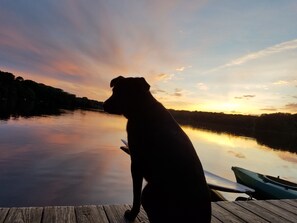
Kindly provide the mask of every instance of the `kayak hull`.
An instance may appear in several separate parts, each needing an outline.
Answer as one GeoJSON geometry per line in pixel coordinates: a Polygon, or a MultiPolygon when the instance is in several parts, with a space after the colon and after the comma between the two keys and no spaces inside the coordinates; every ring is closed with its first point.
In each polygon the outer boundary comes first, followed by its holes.
{"type": "Polygon", "coordinates": [[[254,198],[259,199],[297,199],[297,184],[280,179],[281,183],[277,182],[277,178],[273,178],[276,180],[272,180],[271,177],[238,167],[231,167],[235,175],[237,182],[247,186],[254,189],[256,191],[252,195],[254,198]]]}

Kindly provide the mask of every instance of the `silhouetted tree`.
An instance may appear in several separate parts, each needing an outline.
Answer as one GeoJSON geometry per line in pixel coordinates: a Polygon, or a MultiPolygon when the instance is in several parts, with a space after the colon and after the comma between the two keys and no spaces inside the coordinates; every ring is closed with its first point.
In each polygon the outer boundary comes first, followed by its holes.
{"type": "Polygon", "coordinates": [[[65,92],[61,89],[52,87],[41,83],[37,83],[31,80],[25,80],[19,76],[16,79],[13,74],[6,72],[0,71],[0,116],[7,117],[7,114],[20,115],[28,115],[33,114],[46,113],[54,111],[55,113],[59,109],[74,109],[78,108],[85,109],[102,109],[102,103],[97,101],[91,100],[87,98],[79,98],[72,94],[65,92]]]}

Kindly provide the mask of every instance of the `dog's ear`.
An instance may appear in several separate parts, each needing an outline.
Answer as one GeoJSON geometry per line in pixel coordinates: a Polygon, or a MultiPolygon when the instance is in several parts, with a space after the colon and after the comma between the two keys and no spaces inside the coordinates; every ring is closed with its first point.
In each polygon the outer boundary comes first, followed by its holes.
{"type": "Polygon", "coordinates": [[[140,85],[142,90],[145,91],[149,91],[150,87],[150,86],[142,76],[141,78],[139,78],[140,85]]]}
{"type": "Polygon", "coordinates": [[[115,86],[116,84],[117,83],[121,80],[125,78],[121,76],[118,77],[111,80],[110,85],[111,88],[115,86]]]}

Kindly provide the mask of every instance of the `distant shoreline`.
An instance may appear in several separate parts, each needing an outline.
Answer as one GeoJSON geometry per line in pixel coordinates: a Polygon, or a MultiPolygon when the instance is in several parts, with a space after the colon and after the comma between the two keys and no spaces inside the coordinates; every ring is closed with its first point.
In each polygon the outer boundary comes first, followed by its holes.
{"type": "MultiPolygon", "coordinates": [[[[182,125],[187,125],[196,128],[211,130],[219,133],[222,132],[235,135],[251,137],[256,139],[258,143],[263,144],[275,149],[285,150],[297,153],[297,114],[279,113],[267,114],[263,114],[259,116],[253,115],[230,114],[209,112],[193,111],[181,111],[169,109],[169,111],[176,120],[182,125]]],[[[61,114],[61,109],[72,110],[81,109],[103,112],[103,103],[95,100],[91,100],[85,97],[80,97],[57,88],[45,85],[41,83],[37,83],[31,80],[25,80],[21,77],[15,77],[12,73],[0,71],[0,120],[6,120],[12,117],[24,116],[25,117],[43,115],[57,115],[61,114]]]]}
{"type": "Polygon", "coordinates": [[[256,139],[259,144],[263,144],[275,149],[288,151],[297,153],[297,114],[278,113],[268,114],[263,114],[259,116],[247,115],[240,115],[206,112],[198,112],[169,110],[173,117],[182,125],[187,125],[194,128],[205,129],[221,133],[228,133],[234,135],[250,137],[256,139]]]}
{"type": "Polygon", "coordinates": [[[102,103],[95,100],[91,100],[86,97],[77,97],[76,95],[66,92],[61,89],[50,86],[30,80],[24,80],[21,76],[15,77],[12,73],[0,71],[0,119],[6,119],[11,116],[29,116],[31,115],[59,113],[59,109],[66,109],[70,110],[79,109],[102,109],[102,103]]]}

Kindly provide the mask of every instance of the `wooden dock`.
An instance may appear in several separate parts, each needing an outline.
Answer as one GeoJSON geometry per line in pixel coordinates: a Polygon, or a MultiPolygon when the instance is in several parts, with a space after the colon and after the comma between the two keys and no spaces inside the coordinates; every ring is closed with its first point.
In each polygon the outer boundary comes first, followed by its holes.
{"type": "MultiPolygon", "coordinates": [[[[124,212],[129,208],[129,205],[87,205],[85,206],[63,206],[41,207],[8,208],[0,208],[0,223],[22,223],[27,223],[31,222],[38,223],[67,223],[77,222],[80,223],[93,223],[97,222],[104,223],[127,223],[123,217],[124,212]]],[[[290,222],[297,223],[297,200],[270,200],[268,201],[247,201],[225,202],[226,201],[212,203],[212,223],[229,222],[277,222],[281,223],[290,222]]],[[[134,222],[137,223],[144,222],[148,223],[148,221],[145,213],[142,209],[138,217],[134,222]]]]}

